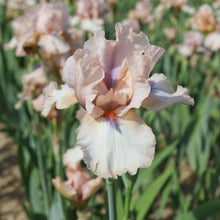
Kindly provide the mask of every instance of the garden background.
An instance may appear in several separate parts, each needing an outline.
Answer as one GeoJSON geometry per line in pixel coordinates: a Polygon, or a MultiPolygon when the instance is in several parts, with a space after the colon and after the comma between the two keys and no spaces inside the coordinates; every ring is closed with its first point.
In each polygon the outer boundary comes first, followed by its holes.
{"type": "MultiPolygon", "coordinates": [[[[176,105],[159,112],[155,112],[142,109],[136,110],[142,119],[152,128],[157,140],[155,158],[151,166],[145,169],[140,169],[132,193],[130,212],[130,219],[154,219],[201,220],[205,219],[214,220],[220,219],[220,144],[220,55],[219,50],[204,52],[195,51],[189,56],[184,56],[179,53],[178,45],[183,44],[185,31],[192,29],[187,21],[193,16],[175,7],[163,9],[161,21],[155,21],[153,26],[148,23],[140,25],[141,30],[149,37],[150,43],[165,48],[165,53],[153,69],[151,73],[164,73],[174,87],[178,84],[188,88],[190,95],[195,101],[195,106],[176,105]],[[163,29],[171,27],[176,28],[176,33],[174,39],[168,39],[163,29]]],[[[49,219],[53,220],[76,219],[76,209],[56,191],[50,179],[60,176],[65,180],[64,166],[62,162],[62,156],[67,149],[75,146],[76,136],[76,129],[79,123],[75,116],[79,106],[74,106],[62,112],[62,120],[57,119],[57,127],[53,123],[34,109],[31,101],[25,101],[19,109],[15,108],[18,98],[17,94],[22,91],[22,75],[30,72],[39,59],[35,56],[15,57],[15,50],[5,51],[4,46],[13,37],[13,31],[10,25],[11,18],[7,15],[7,4],[0,4],[0,113],[1,131],[10,136],[15,144],[13,148],[17,150],[17,160],[21,176],[25,200],[21,205],[28,219],[49,219]],[[57,153],[54,148],[54,136],[59,137],[59,148],[57,153]]],[[[118,0],[115,4],[111,22],[103,24],[107,39],[115,39],[114,24],[122,21],[128,17],[129,11],[135,8],[136,0],[118,0]]],[[[104,183],[97,193],[90,199],[87,208],[92,215],[91,219],[108,219],[106,201],[106,191],[104,183]]],[[[116,183],[117,213],[119,219],[123,218],[123,202],[126,194],[121,176],[116,183]]],[[[190,0],[187,4],[197,10],[201,5],[206,3],[213,7],[213,1],[190,0]]],[[[76,1],[64,1],[63,3],[69,7],[69,12],[72,16],[76,11],[76,1]]],[[[8,169],[14,161],[5,162],[1,166],[2,172],[8,169]]],[[[161,1],[154,0],[152,14],[161,1]]],[[[89,37],[88,33],[84,37],[85,41],[89,37]]],[[[5,188],[0,188],[2,196],[5,188]]],[[[3,150],[9,152],[9,146],[3,150]]],[[[1,135],[0,143],[4,141],[1,135]]],[[[7,216],[2,216],[2,219],[7,219],[7,216]]],[[[1,175],[0,182],[4,181],[1,175]]],[[[14,181],[8,184],[15,185],[14,181]]],[[[205,37],[208,33],[203,33],[205,37]]]]}

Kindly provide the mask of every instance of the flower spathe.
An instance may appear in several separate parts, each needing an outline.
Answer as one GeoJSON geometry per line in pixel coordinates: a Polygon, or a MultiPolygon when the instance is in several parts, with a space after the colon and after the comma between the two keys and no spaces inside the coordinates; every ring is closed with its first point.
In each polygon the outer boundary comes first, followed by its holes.
{"type": "MultiPolygon", "coordinates": [[[[126,172],[134,175],[140,167],[147,167],[151,165],[154,155],[156,141],[151,129],[139,117],[133,109],[142,106],[151,110],[159,110],[164,109],[176,103],[181,103],[193,105],[194,101],[188,94],[188,89],[179,86],[175,93],[163,74],[156,74],[151,77],[149,75],[155,64],[163,53],[164,49],[150,44],[146,35],[142,32],[135,34],[128,26],[118,23],[116,26],[116,41],[105,39],[103,31],[96,32],[94,37],[86,42],[83,49],[79,49],[67,60],[63,70],[63,79],[75,98],[86,111],[83,115],[79,129],[78,128],[77,144],[80,145],[84,153],[84,161],[93,172],[99,176],[105,178],[111,177],[116,178],[126,172]]],[[[42,113],[45,115],[55,103],[59,103],[61,97],[69,97],[70,92],[53,88],[45,92],[46,100],[44,104],[46,110],[42,113]]],[[[70,104],[69,99],[65,98],[65,102],[61,108],[70,104]]]]}

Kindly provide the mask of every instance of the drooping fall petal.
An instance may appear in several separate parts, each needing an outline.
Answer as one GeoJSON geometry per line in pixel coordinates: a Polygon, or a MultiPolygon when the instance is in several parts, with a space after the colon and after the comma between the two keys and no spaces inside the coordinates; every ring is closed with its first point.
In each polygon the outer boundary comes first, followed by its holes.
{"type": "Polygon", "coordinates": [[[130,110],[127,114],[120,118],[114,117],[102,117],[95,119],[88,114],[84,116],[81,126],[78,132],[77,143],[81,146],[84,153],[84,160],[88,166],[89,169],[99,176],[105,178],[111,177],[116,178],[126,172],[128,172],[133,175],[136,173],[138,168],[143,167],[147,167],[151,165],[154,156],[155,146],[155,138],[150,128],[142,121],[134,110],[130,110]]]}
{"type": "Polygon", "coordinates": [[[176,92],[173,92],[173,89],[169,83],[165,75],[161,74],[154,74],[153,76],[149,78],[149,81],[151,85],[151,91],[149,97],[145,99],[142,105],[145,108],[156,111],[162,110],[169,107],[169,106],[180,103],[188,105],[192,105],[194,104],[194,100],[190,97],[187,89],[181,86],[178,86],[176,92]]]}

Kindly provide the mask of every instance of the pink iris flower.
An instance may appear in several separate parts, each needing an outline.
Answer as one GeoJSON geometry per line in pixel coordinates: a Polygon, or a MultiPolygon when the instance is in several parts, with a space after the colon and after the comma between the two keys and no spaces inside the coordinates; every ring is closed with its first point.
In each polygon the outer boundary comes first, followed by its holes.
{"type": "Polygon", "coordinates": [[[70,149],[64,154],[63,159],[63,163],[67,166],[66,168],[66,172],[67,180],[63,182],[59,176],[52,180],[52,181],[55,187],[64,197],[70,201],[72,205],[79,209],[82,209],[86,204],[88,200],[92,195],[96,193],[101,186],[102,182],[102,179],[98,177],[94,179],[93,179],[91,174],[80,167],[80,161],[81,161],[83,157],[83,153],[78,146],[74,147],[76,148],[70,149]]]}
{"type": "Polygon", "coordinates": [[[84,152],[84,160],[90,170],[99,176],[105,178],[116,178],[124,173],[129,172],[132,176],[136,173],[138,168],[145,168],[150,166],[154,157],[156,140],[151,128],[138,116],[134,109],[141,107],[156,111],[164,109],[174,104],[181,103],[189,105],[193,105],[194,101],[188,94],[188,89],[178,86],[175,93],[164,74],[154,74],[150,78],[149,75],[155,64],[164,52],[162,48],[150,44],[146,35],[142,32],[136,34],[127,26],[117,22],[116,27],[116,40],[106,40],[103,31],[96,32],[94,37],[85,42],[83,49],[79,49],[66,61],[63,71],[63,79],[66,84],[62,86],[62,90],[58,90],[56,83],[52,82],[44,91],[46,97],[42,113],[45,117],[55,103],[58,109],[66,108],[78,102],[85,111],[80,118],[81,123],[77,133],[77,143],[84,152]]]}

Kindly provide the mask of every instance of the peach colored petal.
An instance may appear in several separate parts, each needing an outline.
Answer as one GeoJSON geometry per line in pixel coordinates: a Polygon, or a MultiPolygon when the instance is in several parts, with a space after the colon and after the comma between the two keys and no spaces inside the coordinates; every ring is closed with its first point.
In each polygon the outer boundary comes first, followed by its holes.
{"type": "Polygon", "coordinates": [[[115,87],[110,89],[106,94],[102,94],[98,95],[95,101],[95,104],[100,107],[106,111],[108,111],[115,110],[118,106],[122,105],[126,105],[130,100],[133,94],[133,87],[131,75],[130,71],[125,67],[127,66],[123,66],[121,70],[121,76],[117,83],[115,87]]]}
{"type": "Polygon", "coordinates": [[[162,48],[150,46],[149,51],[147,49],[143,51],[144,50],[134,51],[134,52],[127,55],[125,65],[128,65],[127,66],[131,73],[133,82],[133,95],[129,104],[124,106],[119,107],[115,112],[120,116],[121,116],[127,112],[132,108],[139,108],[144,99],[148,97],[150,92],[150,85],[148,81],[147,81],[149,74],[153,67],[156,62],[159,58],[163,52],[162,48]]]}
{"type": "Polygon", "coordinates": [[[78,167],[78,169],[74,169],[67,167],[66,170],[66,174],[68,181],[70,181],[73,183],[71,184],[77,192],[78,196],[78,199],[81,200],[83,199],[83,185],[87,183],[91,178],[91,174],[82,169],[83,168],[78,167]]]}
{"type": "Polygon", "coordinates": [[[198,11],[194,16],[192,22],[192,26],[197,29],[206,32],[211,32],[215,30],[216,28],[216,20],[214,14],[214,13],[211,6],[207,4],[202,4],[204,5],[201,5],[198,11]]]}
{"type": "Polygon", "coordinates": [[[63,156],[63,164],[68,167],[73,169],[77,169],[79,167],[80,163],[83,158],[83,153],[79,146],[75,146],[74,148],[68,149],[64,155],[63,156]]]}
{"type": "Polygon", "coordinates": [[[86,184],[83,185],[82,189],[83,193],[83,197],[82,200],[86,200],[91,197],[91,196],[97,192],[102,184],[102,179],[98,177],[97,178],[89,180],[86,184]]]}
{"type": "Polygon", "coordinates": [[[49,113],[53,106],[56,104],[56,108],[59,109],[64,109],[69,107],[77,103],[78,102],[76,97],[74,89],[73,89],[67,85],[63,85],[61,90],[58,90],[58,88],[56,82],[51,82],[46,88],[45,86],[44,93],[45,99],[42,112],[42,115],[46,117],[49,113]]]}
{"type": "Polygon", "coordinates": [[[132,52],[135,50],[143,49],[145,47],[149,45],[149,41],[146,35],[142,32],[138,33],[140,34],[135,34],[130,27],[126,25],[122,25],[121,23],[117,23],[115,27],[116,31],[116,39],[117,43],[113,56],[113,69],[121,65],[126,56],[131,52],[132,52]]]}
{"type": "Polygon", "coordinates": [[[104,70],[108,72],[111,71],[112,65],[112,58],[116,44],[116,42],[112,40],[106,40],[104,31],[101,31],[94,33],[94,37],[93,37],[86,42],[85,41],[84,48],[94,52],[98,55],[99,55],[99,60],[101,64],[101,65],[104,69],[104,70]]]}
{"type": "Polygon", "coordinates": [[[78,197],[77,192],[73,187],[72,188],[70,184],[67,184],[67,182],[63,182],[60,177],[56,177],[55,179],[52,179],[52,182],[54,186],[61,194],[62,195],[67,199],[73,201],[78,202],[78,197]]]}
{"type": "Polygon", "coordinates": [[[104,112],[102,109],[94,105],[93,101],[94,101],[99,91],[94,88],[104,79],[104,70],[101,68],[98,57],[96,54],[86,49],[78,49],[74,54],[73,56],[75,60],[76,64],[76,68],[72,74],[74,77],[74,87],[76,94],[78,100],[81,105],[85,108],[87,112],[95,117],[101,116],[104,112]]]}
{"type": "Polygon", "coordinates": [[[180,86],[177,87],[177,91],[173,93],[172,89],[167,80],[166,76],[162,74],[155,74],[149,79],[151,86],[151,92],[148,98],[147,98],[143,101],[142,106],[147,109],[157,111],[162,110],[169,107],[169,106],[180,103],[188,105],[194,105],[194,99],[190,97],[187,89],[180,86]]]}
{"type": "Polygon", "coordinates": [[[142,121],[134,110],[130,110],[127,114],[119,118],[112,118],[102,117],[95,119],[88,114],[84,116],[77,138],[77,143],[81,146],[84,153],[84,159],[89,169],[99,176],[105,178],[111,177],[116,178],[124,173],[129,172],[132,176],[136,173],[138,168],[143,167],[148,167],[152,162],[154,156],[155,146],[155,138],[150,128],[142,121]]]}

